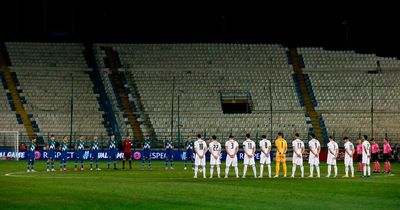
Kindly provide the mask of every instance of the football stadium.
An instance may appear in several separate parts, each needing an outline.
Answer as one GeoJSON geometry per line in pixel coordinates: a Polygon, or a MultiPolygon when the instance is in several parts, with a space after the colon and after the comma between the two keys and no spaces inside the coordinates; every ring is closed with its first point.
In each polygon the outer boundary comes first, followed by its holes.
{"type": "Polygon", "coordinates": [[[0,39],[0,209],[399,209],[400,195],[400,122],[400,56],[399,33],[388,29],[394,27],[395,21],[383,15],[374,19],[351,9],[334,13],[323,11],[315,13],[321,18],[287,15],[276,21],[277,12],[267,12],[254,6],[236,7],[224,5],[181,10],[176,7],[157,7],[114,3],[64,2],[15,0],[5,2],[3,8],[13,8],[0,14],[5,21],[0,39]],[[297,18],[298,22],[290,27],[286,24],[297,18]],[[381,30],[371,33],[379,22],[381,30]]]}

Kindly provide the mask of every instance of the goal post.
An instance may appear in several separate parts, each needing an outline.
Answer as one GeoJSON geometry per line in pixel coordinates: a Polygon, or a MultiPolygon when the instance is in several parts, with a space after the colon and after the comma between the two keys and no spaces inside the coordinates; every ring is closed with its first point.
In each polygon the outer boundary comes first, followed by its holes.
{"type": "Polygon", "coordinates": [[[20,135],[19,131],[0,131],[0,150],[6,151],[3,156],[2,159],[14,159],[18,161],[19,159],[19,153],[20,139],[20,135]]]}

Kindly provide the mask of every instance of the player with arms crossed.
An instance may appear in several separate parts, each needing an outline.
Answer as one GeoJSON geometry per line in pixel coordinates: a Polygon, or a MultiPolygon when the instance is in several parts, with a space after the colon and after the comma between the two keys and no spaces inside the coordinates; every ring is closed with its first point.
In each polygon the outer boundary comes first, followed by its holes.
{"type": "Polygon", "coordinates": [[[98,154],[99,146],[98,137],[93,135],[90,149],[91,151],[90,166],[90,170],[93,170],[92,165],[93,167],[93,160],[95,160],[96,168],[97,171],[101,170],[98,166],[98,154]]]}
{"type": "Polygon", "coordinates": [[[129,136],[127,136],[123,142],[123,150],[124,154],[122,164],[122,169],[125,169],[125,161],[128,160],[129,162],[129,168],[132,169],[132,144],[131,137],[129,136]]]}
{"type": "Polygon", "coordinates": [[[55,171],[54,167],[54,163],[56,150],[56,143],[55,139],[56,139],[55,135],[51,135],[51,136],[48,142],[47,147],[47,154],[48,158],[46,166],[48,173],[50,170],[50,164],[51,166],[51,171],[55,171]]]}
{"type": "Polygon", "coordinates": [[[114,134],[112,134],[108,143],[108,159],[107,161],[108,169],[110,169],[111,159],[113,160],[114,168],[114,170],[117,170],[117,166],[116,168],[117,162],[117,141],[114,134]]]}
{"type": "Polygon", "coordinates": [[[300,168],[301,172],[301,176],[303,179],[304,175],[303,156],[303,154],[305,150],[304,142],[300,140],[299,135],[297,132],[294,136],[295,140],[292,143],[293,153],[292,164],[293,162],[292,169],[292,173],[291,177],[294,178],[295,176],[295,175],[297,164],[300,168]]]}
{"type": "Polygon", "coordinates": [[[68,158],[67,149],[68,151],[68,141],[67,143],[68,139],[67,136],[63,136],[63,140],[60,145],[61,156],[60,157],[60,172],[68,170],[66,168],[66,162],[68,158]]]}
{"type": "Polygon", "coordinates": [[[148,168],[151,169],[151,149],[152,141],[150,139],[149,135],[146,135],[145,140],[143,142],[142,147],[143,151],[142,160],[142,170],[144,170],[144,166],[146,158],[148,161],[148,168]]]}
{"type": "Polygon", "coordinates": [[[353,155],[355,151],[354,146],[354,145],[350,142],[348,137],[344,137],[344,139],[343,139],[345,143],[344,145],[345,153],[344,163],[345,165],[345,176],[342,176],[346,178],[349,177],[348,174],[348,169],[350,166],[351,172],[351,177],[354,177],[354,172],[353,159],[353,155]]]}
{"type": "Polygon", "coordinates": [[[286,177],[287,175],[286,157],[287,147],[287,141],[281,136],[284,135],[280,132],[279,131],[277,139],[275,141],[275,145],[277,149],[276,156],[276,175],[273,177],[275,178],[279,177],[280,164],[281,162],[283,166],[284,176],[282,177],[286,177]]]}
{"type": "Polygon", "coordinates": [[[363,138],[362,147],[363,148],[362,155],[363,172],[363,176],[361,177],[367,178],[365,177],[370,177],[371,173],[370,170],[370,166],[371,150],[371,146],[368,140],[367,141],[368,137],[365,135],[363,135],[362,140],[363,138]]]}
{"type": "Polygon", "coordinates": [[[327,172],[327,176],[325,176],[329,178],[331,174],[331,167],[333,164],[334,168],[334,177],[337,177],[337,167],[336,162],[339,151],[338,145],[334,140],[332,136],[329,136],[329,142],[327,145],[328,149],[327,164],[328,165],[327,172]]]}
{"type": "Polygon", "coordinates": [[[311,140],[308,142],[310,151],[309,155],[310,173],[309,177],[313,178],[313,174],[314,166],[315,166],[317,173],[317,178],[321,177],[320,176],[319,160],[319,156],[321,149],[321,148],[319,140],[315,139],[315,134],[310,134],[311,140]]]}
{"type": "Polygon", "coordinates": [[[81,134],[76,142],[75,147],[75,164],[74,171],[77,171],[78,160],[80,160],[81,164],[81,171],[84,171],[84,155],[85,151],[84,144],[83,136],[81,134]]]}
{"type": "Polygon", "coordinates": [[[170,164],[170,169],[174,169],[173,166],[173,161],[174,157],[173,156],[174,150],[174,145],[172,140],[172,136],[170,135],[168,135],[167,138],[164,143],[165,155],[166,153],[165,160],[165,170],[168,170],[168,160],[170,164]]]}
{"type": "Polygon", "coordinates": [[[227,152],[226,158],[226,162],[225,177],[223,178],[228,178],[229,171],[229,167],[232,166],[234,167],[236,178],[239,178],[238,162],[237,155],[239,148],[238,142],[234,140],[232,134],[231,136],[230,134],[228,142],[227,140],[225,144],[226,154],[227,152]]]}
{"type": "Polygon", "coordinates": [[[34,167],[35,158],[36,142],[36,137],[34,137],[28,145],[26,153],[27,153],[27,172],[35,172],[34,167]]]}
{"type": "Polygon", "coordinates": [[[270,179],[271,177],[271,161],[270,157],[271,147],[271,143],[267,138],[266,140],[266,135],[262,135],[262,140],[259,142],[259,146],[261,151],[260,164],[260,173],[259,178],[263,178],[263,174],[264,164],[266,164],[268,168],[268,175],[270,179]]]}
{"type": "Polygon", "coordinates": [[[188,134],[187,141],[185,141],[184,146],[185,153],[184,170],[187,170],[187,163],[189,159],[191,161],[192,169],[194,169],[194,165],[193,152],[194,142],[192,140],[192,136],[188,134]]]}
{"type": "Polygon", "coordinates": [[[221,160],[220,162],[221,150],[221,144],[216,140],[217,138],[214,134],[212,137],[212,141],[209,145],[209,149],[211,154],[210,157],[210,178],[213,178],[214,167],[216,164],[217,170],[217,175],[219,179],[220,177],[220,168],[221,160]]]}
{"type": "Polygon", "coordinates": [[[246,134],[246,139],[243,143],[244,157],[244,167],[243,174],[242,178],[246,178],[246,174],[248,165],[252,166],[254,177],[255,178],[257,178],[257,176],[255,162],[254,156],[256,149],[256,147],[255,142],[250,139],[250,133],[246,134]]]}
{"type": "Polygon", "coordinates": [[[196,142],[194,144],[194,150],[196,155],[195,158],[195,163],[194,178],[197,178],[198,168],[200,166],[202,166],[203,178],[206,178],[206,167],[205,169],[206,163],[206,159],[207,145],[205,141],[201,139],[201,135],[199,134],[198,133],[196,142]]]}

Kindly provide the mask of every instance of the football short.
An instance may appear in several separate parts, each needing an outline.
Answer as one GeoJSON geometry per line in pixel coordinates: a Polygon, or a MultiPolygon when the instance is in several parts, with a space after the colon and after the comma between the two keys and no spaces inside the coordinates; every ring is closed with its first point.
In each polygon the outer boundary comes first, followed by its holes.
{"type": "Polygon", "coordinates": [[[231,165],[235,167],[238,166],[238,160],[236,155],[235,154],[234,158],[232,158],[228,155],[227,154],[226,161],[226,165],[227,167],[231,166],[231,165]]]}
{"type": "Polygon", "coordinates": [[[244,158],[244,165],[254,165],[255,163],[255,161],[254,156],[250,158],[251,157],[248,157],[245,153],[244,158]]]}
{"type": "Polygon", "coordinates": [[[67,160],[68,159],[68,155],[66,151],[62,151],[61,153],[60,160],[67,160]]]}
{"type": "Polygon", "coordinates": [[[109,150],[107,156],[108,154],[108,159],[116,160],[117,159],[116,154],[117,156],[117,151],[115,149],[111,149],[109,150]]]}
{"type": "Polygon", "coordinates": [[[145,149],[143,150],[142,159],[150,159],[151,157],[151,150],[149,149],[145,149]]]}
{"type": "Polygon", "coordinates": [[[165,151],[166,157],[166,159],[170,159],[169,160],[173,159],[173,150],[172,149],[168,149],[165,151]]]}
{"type": "Polygon", "coordinates": [[[349,155],[346,155],[344,161],[344,163],[346,166],[353,165],[353,158],[348,156],[349,155]]]}
{"type": "Polygon", "coordinates": [[[315,165],[319,165],[319,158],[313,155],[310,155],[309,160],[309,164],[315,165]]]}
{"type": "Polygon", "coordinates": [[[384,152],[383,157],[385,161],[389,161],[390,157],[390,154],[389,153],[385,153],[384,152]]]}
{"type": "Polygon", "coordinates": [[[280,155],[278,152],[276,155],[276,161],[279,162],[286,162],[286,156],[284,155],[280,155]]]}
{"type": "Polygon", "coordinates": [[[187,150],[186,153],[186,160],[192,160],[193,158],[193,154],[194,154],[192,150],[187,150]]]}
{"type": "Polygon", "coordinates": [[[48,160],[49,159],[53,159],[54,161],[55,157],[55,150],[49,150],[47,153],[48,160]]]}
{"type": "Polygon", "coordinates": [[[378,161],[378,153],[372,153],[371,155],[371,159],[373,162],[378,161]]]}
{"type": "Polygon", "coordinates": [[[330,165],[336,165],[336,160],[333,155],[328,154],[327,159],[327,164],[330,165]]]}
{"type": "Polygon", "coordinates": [[[216,158],[218,159],[214,158],[214,156],[210,155],[210,164],[213,165],[220,165],[221,164],[220,157],[216,158]]]}
{"type": "Polygon", "coordinates": [[[365,164],[369,165],[370,163],[370,157],[369,157],[365,154],[363,154],[362,157],[362,163],[365,164]]]}
{"type": "Polygon", "coordinates": [[[357,154],[356,158],[357,162],[362,162],[362,154],[357,154]]]}
{"type": "Polygon", "coordinates": [[[206,164],[206,157],[205,156],[202,158],[201,158],[197,156],[196,155],[195,161],[195,165],[198,166],[205,166],[206,164]]]}
{"type": "Polygon", "coordinates": [[[302,156],[300,157],[299,157],[296,155],[294,155],[292,159],[293,164],[299,165],[303,165],[303,160],[302,156]]]}
{"type": "Polygon", "coordinates": [[[27,159],[30,160],[34,160],[35,158],[34,152],[27,152],[27,159]]]}
{"type": "Polygon", "coordinates": [[[132,152],[124,152],[124,160],[132,160],[132,152]]]}
{"type": "Polygon", "coordinates": [[[269,155],[267,156],[263,153],[261,153],[260,160],[260,164],[271,164],[271,159],[269,155]]]}
{"type": "Polygon", "coordinates": [[[74,154],[74,156],[75,160],[82,159],[83,159],[84,151],[85,150],[76,150],[74,154]]]}

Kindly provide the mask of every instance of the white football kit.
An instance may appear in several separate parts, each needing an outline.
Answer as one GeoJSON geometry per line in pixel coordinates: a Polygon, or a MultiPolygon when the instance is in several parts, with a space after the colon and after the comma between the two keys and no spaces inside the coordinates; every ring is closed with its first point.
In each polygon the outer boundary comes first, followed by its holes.
{"type": "Polygon", "coordinates": [[[338,144],[336,142],[332,141],[327,144],[328,148],[327,163],[329,165],[336,165],[336,160],[335,156],[337,156],[337,154],[338,144]],[[333,154],[331,153],[332,151],[333,153],[333,154]]]}
{"type": "Polygon", "coordinates": [[[205,141],[201,139],[198,139],[194,144],[194,148],[196,153],[195,160],[195,165],[198,166],[205,166],[206,164],[206,159],[205,152],[207,149],[207,145],[205,141]],[[198,155],[200,154],[204,154],[202,158],[198,155]]]}
{"type": "Polygon", "coordinates": [[[348,153],[352,154],[354,150],[354,145],[349,141],[344,144],[345,154],[344,162],[346,166],[351,165],[353,165],[353,156],[350,156],[346,153],[348,153]]]}
{"type": "Polygon", "coordinates": [[[363,150],[362,151],[362,163],[365,164],[369,165],[370,163],[371,146],[369,142],[366,139],[364,142],[363,140],[362,146],[363,150]]]}
{"type": "Polygon", "coordinates": [[[247,140],[243,142],[244,152],[244,164],[247,165],[253,165],[255,164],[254,151],[253,153],[253,148],[255,148],[255,142],[249,139],[247,139],[247,140]],[[253,154],[253,156],[251,157],[250,157],[246,154],[253,154]]]}
{"type": "Polygon", "coordinates": [[[269,153],[268,150],[268,148],[271,148],[271,142],[269,141],[270,140],[264,139],[259,142],[259,146],[261,150],[260,160],[260,164],[271,164],[270,151],[269,153]],[[268,152],[266,156],[263,151],[268,152]]]}
{"type": "MultiPolygon", "coordinates": [[[[239,146],[237,142],[234,140],[228,140],[227,142],[226,140],[225,147],[227,148],[227,152],[231,153],[229,154],[234,154],[236,150],[239,146]]],[[[237,155],[235,155],[232,159],[227,153],[226,160],[226,166],[229,167],[232,165],[233,167],[238,166],[238,162],[237,155]]]]}
{"type": "Polygon", "coordinates": [[[308,142],[310,150],[309,157],[309,164],[315,165],[319,165],[319,156],[315,156],[311,151],[312,149],[316,154],[318,151],[318,147],[320,147],[320,142],[316,139],[312,139],[308,142]]]}
{"type": "Polygon", "coordinates": [[[305,146],[304,147],[304,142],[299,139],[295,139],[292,143],[293,149],[294,147],[292,162],[294,163],[292,164],[301,165],[299,166],[303,165],[303,161],[302,150],[305,146]],[[300,154],[300,158],[298,155],[296,154],[300,154]]]}
{"type": "Polygon", "coordinates": [[[219,142],[215,141],[214,141],[209,144],[209,149],[211,154],[210,157],[210,164],[213,165],[217,165],[221,164],[219,152],[221,148],[221,144],[219,142]],[[213,156],[215,155],[219,157],[217,159],[213,156]]]}

